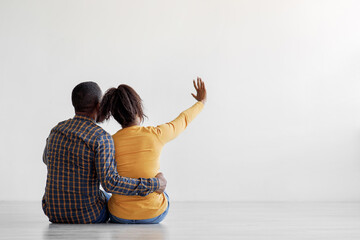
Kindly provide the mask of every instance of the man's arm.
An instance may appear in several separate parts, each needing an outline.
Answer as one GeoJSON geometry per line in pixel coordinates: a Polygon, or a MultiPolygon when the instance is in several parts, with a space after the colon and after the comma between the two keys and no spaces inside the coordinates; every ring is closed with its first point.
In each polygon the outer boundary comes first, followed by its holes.
{"type": "Polygon", "coordinates": [[[103,134],[105,135],[100,136],[97,143],[98,145],[96,150],[95,163],[96,170],[101,184],[105,191],[112,193],[123,195],[136,195],[145,196],[155,191],[157,192],[161,192],[165,189],[166,185],[166,179],[164,183],[163,175],[158,178],[139,178],[137,179],[124,177],[120,177],[116,169],[116,164],[114,158],[115,153],[113,141],[112,137],[108,134],[103,134]]]}
{"type": "Polygon", "coordinates": [[[46,144],[43,152],[43,158],[42,156],[44,164],[47,165],[48,161],[47,156],[48,149],[47,151],[48,146],[48,142],[49,136],[46,140],[46,144]]]}
{"type": "Polygon", "coordinates": [[[160,185],[158,189],[158,190],[155,191],[158,193],[163,193],[165,191],[167,183],[167,181],[164,176],[162,172],[160,172],[154,177],[157,178],[159,181],[159,185],[160,185]]]}

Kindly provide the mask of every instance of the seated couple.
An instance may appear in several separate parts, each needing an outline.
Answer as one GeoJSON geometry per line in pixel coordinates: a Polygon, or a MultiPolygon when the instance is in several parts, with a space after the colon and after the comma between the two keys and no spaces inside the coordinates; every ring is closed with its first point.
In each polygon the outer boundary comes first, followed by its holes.
{"type": "Polygon", "coordinates": [[[194,83],[196,94],[191,95],[198,101],[193,106],[183,112],[174,121],[154,127],[145,127],[139,126],[145,117],[141,99],[134,89],[126,85],[121,85],[116,88],[110,88],[103,97],[99,86],[93,82],[82,82],[72,90],[72,103],[75,109],[75,114],[74,118],[58,123],[51,131],[46,143],[43,160],[47,167],[47,178],[45,192],[42,202],[43,211],[52,223],[101,223],[109,221],[117,223],[159,223],[165,218],[169,209],[169,197],[164,191],[167,183],[162,173],[158,173],[160,166],[160,154],[164,144],[178,136],[196,116],[202,109],[206,100],[206,90],[203,82],[199,77],[194,83]],[[108,120],[111,116],[121,125],[121,129],[112,136],[95,123],[108,120]],[[105,191],[99,190],[100,184],[105,191]]]}

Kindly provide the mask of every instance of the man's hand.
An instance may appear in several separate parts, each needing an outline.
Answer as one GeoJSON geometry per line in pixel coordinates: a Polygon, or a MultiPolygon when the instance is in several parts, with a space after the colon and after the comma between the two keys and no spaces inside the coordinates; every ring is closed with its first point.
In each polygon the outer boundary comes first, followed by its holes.
{"type": "Polygon", "coordinates": [[[199,77],[197,77],[197,84],[194,79],[193,82],[193,83],[197,93],[196,94],[196,95],[192,93],[191,95],[198,101],[200,101],[204,104],[205,104],[207,96],[206,91],[205,85],[201,78],[199,77]]]}
{"type": "Polygon", "coordinates": [[[163,173],[159,172],[161,173],[159,173],[154,177],[157,178],[158,178],[160,185],[159,189],[155,192],[159,193],[163,193],[166,187],[167,183],[167,181],[164,176],[163,173]]]}

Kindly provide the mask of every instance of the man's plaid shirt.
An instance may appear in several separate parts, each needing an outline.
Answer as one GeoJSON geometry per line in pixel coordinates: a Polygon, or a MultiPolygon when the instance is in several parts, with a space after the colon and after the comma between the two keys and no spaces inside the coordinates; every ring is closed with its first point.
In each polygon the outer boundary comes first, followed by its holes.
{"type": "Polygon", "coordinates": [[[72,119],[61,122],[51,130],[44,153],[44,161],[47,165],[47,179],[45,193],[42,201],[43,209],[51,222],[58,223],[92,223],[99,217],[101,212],[106,206],[106,202],[99,189],[100,182],[105,191],[118,194],[127,195],[136,195],[145,196],[158,189],[159,185],[158,179],[154,178],[148,179],[134,179],[119,176],[116,170],[116,164],[114,158],[115,152],[112,137],[91,119],[87,117],[77,115],[72,119]]]}

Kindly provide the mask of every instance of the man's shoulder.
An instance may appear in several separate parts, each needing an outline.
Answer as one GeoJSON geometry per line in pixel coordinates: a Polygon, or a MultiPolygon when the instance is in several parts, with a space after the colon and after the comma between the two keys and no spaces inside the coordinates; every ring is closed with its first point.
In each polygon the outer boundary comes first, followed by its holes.
{"type": "Polygon", "coordinates": [[[68,120],[64,120],[56,124],[51,130],[51,132],[56,131],[64,127],[68,124],[70,120],[73,120],[71,119],[66,119],[68,120]]]}
{"type": "Polygon", "coordinates": [[[85,137],[86,135],[86,138],[90,138],[94,140],[102,136],[108,137],[112,135],[106,132],[103,128],[98,125],[93,121],[92,121],[81,119],[75,117],[59,122],[52,130],[52,132],[61,132],[65,133],[66,132],[85,137]]]}

